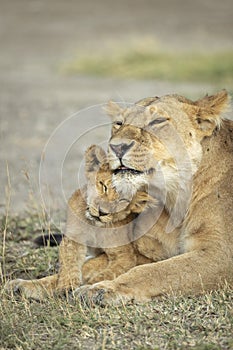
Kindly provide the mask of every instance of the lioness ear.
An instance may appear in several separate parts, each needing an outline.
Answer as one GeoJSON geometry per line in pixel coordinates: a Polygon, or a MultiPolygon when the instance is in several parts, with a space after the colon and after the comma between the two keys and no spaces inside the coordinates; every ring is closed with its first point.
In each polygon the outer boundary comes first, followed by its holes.
{"type": "Polygon", "coordinates": [[[230,103],[230,97],[225,89],[214,95],[208,97],[208,95],[201,99],[195,101],[194,105],[197,106],[196,119],[196,123],[198,124],[198,128],[203,132],[205,136],[210,136],[213,132],[216,127],[220,128],[221,122],[223,118],[222,114],[229,108],[230,103]]]}
{"type": "Polygon", "coordinates": [[[119,115],[123,110],[118,104],[110,100],[106,105],[106,106],[103,107],[103,109],[107,114],[108,115],[113,119],[119,115]]]}
{"type": "Polygon", "coordinates": [[[102,164],[105,162],[106,162],[106,154],[104,150],[99,146],[96,145],[92,145],[86,150],[85,155],[85,173],[87,178],[90,178],[90,176],[97,172],[102,164]]]}

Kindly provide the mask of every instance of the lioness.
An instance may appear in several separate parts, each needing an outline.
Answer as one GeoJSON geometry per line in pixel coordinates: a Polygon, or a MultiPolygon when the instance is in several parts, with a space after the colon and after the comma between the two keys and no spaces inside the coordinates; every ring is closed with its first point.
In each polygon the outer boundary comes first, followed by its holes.
{"type": "Polygon", "coordinates": [[[94,145],[89,147],[85,154],[85,173],[87,180],[87,186],[82,189],[75,192],[69,200],[68,205],[66,235],[64,236],[59,249],[59,258],[60,262],[59,273],[54,275],[35,280],[28,280],[17,279],[8,283],[7,288],[24,294],[24,296],[36,299],[42,299],[47,296],[66,291],[76,288],[84,282],[91,284],[106,279],[110,280],[127,271],[138,264],[143,264],[151,262],[152,260],[140,255],[130,242],[133,240],[132,232],[133,228],[133,221],[138,213],[142,212],[144,208],[150,205],[155,205],[155,201],[150,197],[146,191],[138,191],[135,195],[128,198],[117,193],[112,184],[112,173],[106,160],[106,155],[103,149],[94,145]],[[90,255],[98,257],[88,261],[83,269],[83,265],[86,259],[86,255],[90,255]],[[98,248],[89,248],[89,254],[87,254],[87,244],[98,248]],[[97,227],[101,228],[98,233],[97,227]],[[110,242],[110,247],[105,248],[106,244],[108,247],[110,242]]]}
{"type": "Polygon", "coordinates": [[[77,294],[102,304],[133,300],[141,302],[150,300],[162,294],[171,292],[194,293],[215,289],[227,282],[232,285],[233,279],[233,126],[233,121],[224,119],[224,114],[229,106],[229,96],[225,90],[211,96],[207,96],[196,101],[192,101],[181,96],[173,95],[144,99],[132,106],[124,109],[112,102],[106,108],[113,121],[112,135],[109,141],[109,152],[108,156],[110,167],[114,172],[113,182],[118,192],[135,193],[146,181],[150,186],[151,192],[165,204],[161,217],[153,223],[153,210],[149,209],[137,220],[134,232],[145,230],[145,226],[150,222],[146,234],[135,242],[135,246],[142,255],[153,260],[153,263],[134,267],[112,281],[105,281],[89,286],[84,286],[76,290],[77,294]]]}

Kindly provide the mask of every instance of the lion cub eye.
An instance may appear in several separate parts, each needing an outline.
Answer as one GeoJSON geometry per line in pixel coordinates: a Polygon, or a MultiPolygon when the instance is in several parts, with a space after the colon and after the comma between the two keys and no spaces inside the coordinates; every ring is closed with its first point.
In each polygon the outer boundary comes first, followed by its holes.
{"type": "Polygon", "coordinates": [[[114,122],[114,125],[118,126],[122,126],[123,124],[123,122],[119,120],[119,121],[114,122]]]}
{"type": "Polygon", "coordinates": [[[107,193],[108,188],[107,187],[101,180],[100,183],[102,187],[104,193],[107,193]]]}
{"type": "Polygon", "coordinates": [[[152,121],[148,124],[150,126],[163,123],[164,122],[168,120],[169,119],[162,117],[158,117],[160,118],[157,118],[152,121]]]}

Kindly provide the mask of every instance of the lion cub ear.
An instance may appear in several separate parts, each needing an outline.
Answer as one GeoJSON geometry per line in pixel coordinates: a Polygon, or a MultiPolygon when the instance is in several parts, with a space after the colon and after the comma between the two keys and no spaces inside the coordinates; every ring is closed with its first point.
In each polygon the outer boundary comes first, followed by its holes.
{"type": "Polygon", "coordinates": [[[194,102],[194,105],[197,107],[196,112],[196,122],[200,131],[206,136],[210,136],[213,132],[216,127],[219,128],[221,124],[223,117],[223,113],[229,108],[230,104],[230,97],[225,89],[212,96],[206,96],[194,102]]]}
{"type": "Polygon", "coordinates": [[[134,197],[130,204],[130,209],[132,213],[137,213],[139,214],[150,205],[151,207],[151,205],[155,206],[157,204],[157,200],[149,195],[148,193],[140,191],[138,191],[134,197]]]}
{"type": "Polygon", "coordinates": [[[103,108],[103,109],[107,114],[109,116],[113,119],[114,119],[121,114],[123,110],[117,103],[110,100],[103,108]]]}
{"type": "Polygon", "coordinates": [[[105,163],[106,161],[106,154],[104,150],[99,146],[95,145],[92,145],[86,150],[85,155],[85,174],[88,179],[92,174],[97,172],[100,169],[101,165],[105,163]]]}

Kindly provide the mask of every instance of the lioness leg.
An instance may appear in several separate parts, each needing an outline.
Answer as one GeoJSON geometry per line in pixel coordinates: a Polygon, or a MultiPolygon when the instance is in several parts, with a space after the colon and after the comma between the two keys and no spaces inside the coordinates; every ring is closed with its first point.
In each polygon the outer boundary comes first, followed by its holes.
{"type": "Polygon", "coordinates": [[[133,300],[141,302],[150,300],[160,295],[172,292],[191,293],[200,293],[204,290],[210,290],[218,287],[220,282],[229,274],[229,266],[223,267],[222,260],[222,256],[217,257],[215,252],[206,254],[202,251],[192,251],[163,261],[135,267],[126,273],[111,281],[105,281],[97,283],[92,286],[84,286],[76,290],[77,296],[82,295],[82,298],[86,298],[91,301],[102,304],[111,303],[116,303],[122,300],[125,301],[133,300]],[[221,258],[221,264],[219,263],[221,258]]]}

